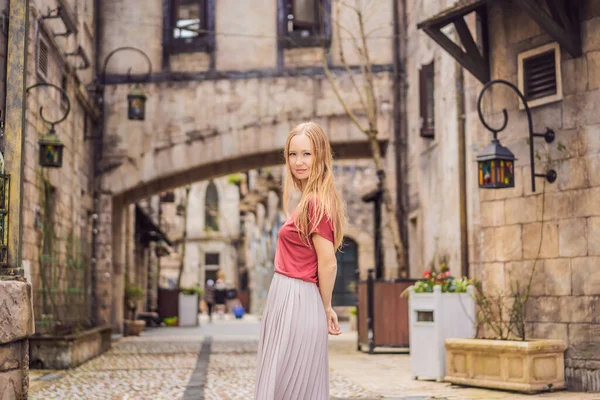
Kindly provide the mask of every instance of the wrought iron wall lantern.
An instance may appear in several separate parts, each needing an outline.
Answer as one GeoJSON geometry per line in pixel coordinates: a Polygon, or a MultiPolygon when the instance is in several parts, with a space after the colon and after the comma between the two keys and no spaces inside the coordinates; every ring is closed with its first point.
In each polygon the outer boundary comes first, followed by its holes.
{"type": "Polygon", "coordinates": [[[63,117],[55,121],[50,121],[45,118],[43,114],[43,105],[40,109],[39,113],[43,121],[50,125],[50,130],[48,134],[40,138],[38,142],[39,146],[39,162],[42,167],[57,168],[62,168],[63,152],[64,146],[55,131],[55,125],[59,124],[66,119],[70,111],[70,101],[65,91],[59,87],[53,84],[45,82],[41,82],[31,86],[26,89],[26,92],[37,87],[51,87],[57,89],[66,100],[67,108],[63,117]]]}
{"type": "Polygon", "coordinates": [[[525,98],[516,86],[509,82],[504,80],[494,80],[485,84],[478,98],[477,107],[479,118],[485,128],[492,132],[493,138],[491,144],[483,149],[476,158],[478,162],[478,176],[480,188],[489,188],[493,189],[514,187],[515,183],[514,168],[514,161],[516,160],[513,153],[507,148],[501,145],[496,135],[507,127],[508,119],[508,114],[506,109],[503,110],[504,120],[501,127],[497,128],[493,128],[488,125],[485,120],[482,113],[481,106],[482,99],[485,91],[495,84],[503,84],[507,86],[517,93],[524,105],[528,121],[529,137],[530,162],[532,186],[532,192],[536,192],[535,185],[535,177],[542,177],[551,183],[555,182],[557,175],[555,170],[551,169],[544,173],[535,173],[534,142],[534,137],[543,137],[547,143],[552,143],[555,138],[555,134],[553,130],[548,127],[545,133],[534,133],[530,109],[525,98]]]}
{"type": "MultiPolygon", "coordinates": [[[[146,97],[140,86],[139,81],[134,88],[129,92],[127,97],[128,103],[128,120],[145,120],[145,109],[146,97]]],[[[124,51],[125,50],[138,52],[144,57],[148,65],[148,71],[142,80],[143,82],[148,81],[152,71],[152,65],[148,56],[141,50],[134,47],[127,46],[125,47],[121,47],[114,50],[108,54],[104,62],[102,72],[102,95],[106,78],[106,69],[109,61],[113,55],[120,51],[124,51]]],[[[128,72],[128,81],[130,78],[131,67],[128,72]]]]}

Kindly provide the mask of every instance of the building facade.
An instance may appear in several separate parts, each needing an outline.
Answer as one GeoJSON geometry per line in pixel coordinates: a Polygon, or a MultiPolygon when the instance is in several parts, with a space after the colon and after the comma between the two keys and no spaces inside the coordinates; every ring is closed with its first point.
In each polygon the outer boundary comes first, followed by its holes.
{"type": "Polygon", "coordinates": [[[527,337],[563,339],[568,347],[565,357],[568,388],[575,390],[597,391],[600,373],[597,351],[599,327],[596,312],[600,291],[595,279],[600,233],[598,229],[599,202],[598,159],[598,117],[597,106],[599,96],[598,61],[600,22],[600,5],[597,1],[561,2],[545,5],[531,1],[502,2],[498,1],[406,1],[403,16],[407,34],[403,49],[410,97],[420,100],[407,104],[410,164],[408,175],[410,198],[409,218],[411,271],[419,276],[436,254],[448,254],[454,276],[467,275],[482,280],[486,292],[509,296],[534,273],[526,315],[527,337]],[[478,99],[484,83],[500,78],[520,89],[530,107],[534,133],[543,133],[549,128],[555,132],[556,141],[546,144],[543,138],[534,138],[535,174],[544,174],[550,169],[556,170],[557,178],[553,184],[542,177],[535,177],[536,191],[532,186],[527,114],[517,94],[505,84],[494,84],[483,96],[480,109],[485,122],[498,131],[500,143],[514,153],[514,188],[493,190],[479,188],[479,174],[476,156],[491,142],[492,134],[484,126],[478,114],[478,99]],[[503,109],[507,112],[508,126],[502,131],[503,109]]]}

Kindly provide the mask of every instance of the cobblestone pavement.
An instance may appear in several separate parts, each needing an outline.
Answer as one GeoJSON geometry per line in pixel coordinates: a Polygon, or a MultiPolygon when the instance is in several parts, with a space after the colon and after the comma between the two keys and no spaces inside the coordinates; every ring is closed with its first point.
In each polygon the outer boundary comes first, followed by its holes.
{"type": "MultiPolygon", "coordinates": [[[[241,321],[230,319],[216,320],[212,325],[202,318],[200,328],[162,328],[145,331],[141,337],[120,338],[109,352],[73,370],[67,371],[31,371],[30,399],[52,399],[169,400],[173,399],[240,400],[252,399],[255,376],[255,362],[259,322],[250,316],[241,321]]],[[[600,400],[600,394],[590,394],[561,392],[529,396],[497,391],[458,387],[443,383],[411,380],[410,359],[406,354],[378,354],[370,355],[356,351],[356,334],[348,331],[348,325],[342,324],[343,335],[329,338],[331,396],[336,399],[441,400],[521,400],[534,398],[565,400],[600,400]]]]}

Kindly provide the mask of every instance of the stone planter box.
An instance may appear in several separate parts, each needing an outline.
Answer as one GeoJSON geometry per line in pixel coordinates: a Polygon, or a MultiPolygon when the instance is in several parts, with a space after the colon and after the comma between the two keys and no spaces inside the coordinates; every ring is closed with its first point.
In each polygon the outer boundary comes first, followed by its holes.
{"type": "Polygon", "coordinates": [[[37,369],[66,369],[73,368],[101,354],[110,349],[111,345],[111,335],[112,331],[110,326],[106,325],[90,329],[80,333],[63,336],[31,336],[29,339],[29,353],[30,367],[37,369]]]}
{"type": "Polygon", "coordinates": [[[144,329],[146,325],[146,321],[144,320],[124,320],[124,332],[125,336],[139,336],[140,334],[144,329]]]}
{"type": "Polygon", "coordinates": [[[178,312],[179,322],[179,326],[198,326],[199,299],[197,294],[189,295],[179,293],[179,307],[178,312]]]}
{"type": "Polygon", "coordinates": [[[473,296],[473,288],[469,287],[467,293],[443,293],[440,286],[434,286],[434,293],[415,293],[411,287],[409,294],[409,326],[410,338],[411,372],[413,379],[421,379],[442,381],[446,373],[446,353],[443,341],[448,338],[474,338],[476,334],[475,319],[475,304],[473,296]]]}
{"type": "Polygon", "coordinates": [[[565,388],[564,357],[565,345],[562,340],[544,340],[514,341],[475,339],[446,339],[445,344],[447,355],[447,373],[445,380],[455,384],[532,393],[565,388]]]}

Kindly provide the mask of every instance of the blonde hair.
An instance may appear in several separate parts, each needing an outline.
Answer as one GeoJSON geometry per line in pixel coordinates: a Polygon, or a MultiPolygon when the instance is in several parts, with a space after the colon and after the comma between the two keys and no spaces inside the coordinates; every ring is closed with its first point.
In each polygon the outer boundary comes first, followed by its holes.
{"type": "Polygon", "coordinates": [[[285,145],[284,154],[286,165],[286,178],[283,196],[284,209],[289,216],[288,206],[292,182],[296,190],[303,192],[294,218],[294,222],[302,241],[310,245],[309,234],[325,216],[332,221],[334,229],[334,249],[340,249],[343,239],[343,229],[345,222],[345,207],[340,195],[334,184],[332,165],[333,158],[330,143],[323,129],[317,124],[313,122],[306,122],[298,125],[290,131],[285,145]],[[289,151],[292,138],[299,135],[305,135],[310,139],[313,155],[313,159],[304,191],[300,180],[293,176],[289,163],[289,151]],[[311,220],[309,210],[310,203],[315,208],[312,212],[316,218],[311,220]]]}

